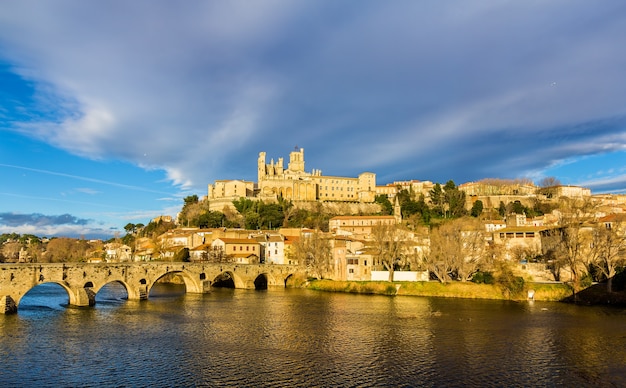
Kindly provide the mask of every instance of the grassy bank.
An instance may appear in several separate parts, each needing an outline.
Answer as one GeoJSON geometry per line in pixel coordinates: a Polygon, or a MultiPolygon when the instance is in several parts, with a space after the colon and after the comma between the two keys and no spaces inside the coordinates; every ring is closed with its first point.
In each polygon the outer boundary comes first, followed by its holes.
{"type": "Polygon", "coordinates": [[[572,295],[570,287],[564,284],[527,283],[523,290],[513,294],[497,285],[477,284],[470,282],[451,282],[444,284],[437,282],[404,282],[350,281],[314,280],[307,282],[305,288],[321,291],[389,295],[427,296],[478,299],[499,299],[522,300],[527,299],[529,289],[534,291],[534,300],[543,301],[561,301],[572,295]]]}

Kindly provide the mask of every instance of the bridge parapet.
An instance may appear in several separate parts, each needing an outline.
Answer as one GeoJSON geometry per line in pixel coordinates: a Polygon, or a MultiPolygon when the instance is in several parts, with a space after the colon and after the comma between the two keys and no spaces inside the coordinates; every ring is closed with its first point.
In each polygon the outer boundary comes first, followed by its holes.
{"type": "Polygon", "coordinates": [[[70,305],[81,306],[95,306],[95,297],[99,290],[107,284],[113,282],[121,283],[126,289],[129,300],[140,300],[148,298],[150,290],[157,281],[167,274],[177,274],[183,279],[188,293],[209,293],[215,280],[224,274],[228,274],[233,280],[235,288],[255,289],[259,283],[274,288],[279,287],[284,288],[288,277],[303,272],[302,268],[296,266],[269,264],[257,264],[251,265],[227,263],[228,264],[172,262],[144,262],[140,263],[58,263],[0,264],[0,313],[15,313],[22,298],[31,288],[44,283],[52,283],[59,284],[67,291],[70,305]],[[263,279],[262,283],[257,281],[263,279]]]}

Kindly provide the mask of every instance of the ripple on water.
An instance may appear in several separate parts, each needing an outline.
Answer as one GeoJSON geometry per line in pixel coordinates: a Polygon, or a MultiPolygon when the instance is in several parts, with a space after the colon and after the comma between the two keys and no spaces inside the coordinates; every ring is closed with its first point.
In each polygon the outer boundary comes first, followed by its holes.
{"type": "Polygon", "coordinates": [[[580,385],[625,386],[626,339],[623,335],[623,314],[590,313],[574,306],[536,304],[533,308],[506,302],[470,301],[316,293],[303,290],[264,292],[228,290],[202,295],[159,294],[144,302],[127,301],[125,291],[112,289],[98,295],[96,308],[79,309],[63,307],[64,291],[59,294],[46,290],[21,304],[17,316],[0,316],[0,356],[6,361],[0,372],[1,386],[261,386],[284,387],[334,386],[357,387],[402,386],[531,386],[580,385]]]}

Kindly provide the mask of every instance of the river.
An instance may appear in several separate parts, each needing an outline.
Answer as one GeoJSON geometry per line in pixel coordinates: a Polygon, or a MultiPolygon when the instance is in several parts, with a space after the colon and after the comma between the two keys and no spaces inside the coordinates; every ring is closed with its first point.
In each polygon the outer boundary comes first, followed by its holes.
{"type": "Polygon", "coordinates": [[[66,291],[55,285],[38,286],[26,295],[16,315],[0,315],[0,387],[56,386],[77,387],[170,387],[175,386],[248,387],[429,387],[593,386],[626,387],[626,311],[612,308],[586,307],[555,303],[490,301],[398,296],[394,297],[329,293],[295,289],[261,291],[222,289],[203,295],[186,294],[180,287],[160,285],[153,290],[148,301],[127,301],[122,285],[109,284],[98,293],[96,306],[89,308],[69,307],[66,291]]]}

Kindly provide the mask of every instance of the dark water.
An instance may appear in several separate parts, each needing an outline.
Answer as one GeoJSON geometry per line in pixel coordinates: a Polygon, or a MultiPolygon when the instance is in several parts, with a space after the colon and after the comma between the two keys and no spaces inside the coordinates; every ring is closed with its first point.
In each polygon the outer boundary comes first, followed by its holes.
{"type": "Polygon", "coordinates": [[[239,290],[220,290],[204,295],[185,295],[179,287],[154,289],[148,302],[125,301],[126,291],[115,283],[98,292],[96,308],[68,308],[66,291],[57,286],[44,285],[33,289],[23,300],[16,315],[0,316],[0,387],[45,386],[84,386],[169,387],[173,386],[288,387],[448,387],[575,386],[626,387],[626,314],[625,310],[582,307],[552,303],[522,303],[410,297],[390,297],[324,293],[302,290],[257,291],[239,290]]]}

